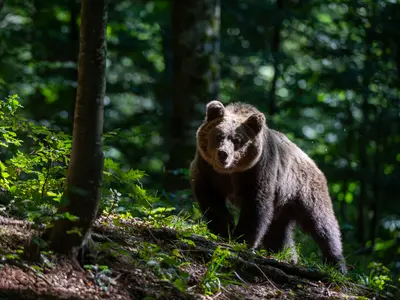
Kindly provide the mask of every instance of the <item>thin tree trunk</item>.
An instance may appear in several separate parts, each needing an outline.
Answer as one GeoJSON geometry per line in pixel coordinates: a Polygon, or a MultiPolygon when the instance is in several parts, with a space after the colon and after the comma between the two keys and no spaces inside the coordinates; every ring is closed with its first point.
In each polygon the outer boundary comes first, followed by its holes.
{"type": "MultiPolygon", "coordinates": [[[[351,153],[353,153],[354,130],[354,119],[353,114],[351,108],[351,101],[347,100],[346,106],[347,118],[344,124],[348,129],[347,131],[348,133],[346,137],[345,146],[345,152],[347,155],[348,166],[343,183],[343,192],[345,196],[348,191],[350,178],[351,178],[351,169],[350,162],[352,159],[350,156],[351,153]]],[[[344,198],[339,204],[340,206],[340,211],[342,219],[346,224],[348,222],[347,213],[346,215],[347,209],[347,204],[344,198]]]]}
{"type": "Polygon", "coordinates": [[[97,213],[100,196],[100,189],[103,167],[102,137],[103,133],[103,102],[105,94],[106,38],[107,8],[107,0],[82,0],[81,11],[82,21],[80,31],[79,72],[77,96],[75,110],[72,151],[67,180],[67,187],[65,193],[66,204],[60,209],[59,213],[67,212],[72,215],[78,217],[78,221],[71,221],[65,217],[56,221],[50,235],[51,247],[58,253],[70,253],[80,248],[87,236],[97,213]]]}
{"type": "Polygon", "coordinates": [[[384,163],[381,161],[383,150],[383,140],[380,133],[381,129],[381,112],[379,108],[376,114],[375,131],[375,140],[377,145],[374,158],[374,172],[373,177],[372,192],[373,196],[371,200],[371,205],[370,210],[372,213],[372,218],[370,224],[370,234],[371,248],[373,248],[375,244],[375,241],[378,224],[379,217],[379,213],[380,183],[381,177],[380,175],[382,170],[380,166],[384,163]]]}
{"type": "Polygon", "coordinates": [[[171,140],[170,132],[169,127],[169,123],[172,117],[173,106],[172,99],[172,89],[173,67],[172,27],[171,18],[169,18],[167,22],[164,23],[161,35],[162,41],[162,49],[165,67],[162,78],[158,82],[155,87],[156,97],[162,108],[163,116],[163,127],[161,130],[165,142],[163,143],[164,148],[169,148],[168,144],[171,140]]]}
{"type": "Polygon", "coordinates": [[[368,201],[369,196],[368,189],[368,177],[370,168],[369,167],[367,149],[368,148],[369,118],[370,111],[369,96],[369,86],[372,73],[371,67],[372,60],[371,47],[372,41],[370,29],[366,29],[365,40],[365,45],[364,72],[362,84],[362,103],[361,107],[363,114],[363,121],[361,125],[360,135],[359,154],[360,159],[359,164],[360,186],[360,193],[357,205],[358,216],[357,229],[356,235],[360,243],[364,246],[366,241],[365,228],[365,220],[364,209],[368,201]]]}
{"type": "MultiPolygon", "coordinates": [[[[372,167],[373,169],[373,173],[371,185],[372,187],[372,194],[370,206],[370,212],[372,213],[372,217],[370,223],[369,234],[369,238],[371,242],[371,250],[374,248],[377,229],[378,222],[379,218],[379,205],[380,183],[381,158],[382,142],[380,130],[381,128],[381,115],[382,113],[379,106],[375,106],[374,116],[375,118],[374,126],[376,146],[375,153],[373,157],[374,163],[372,167]]],[[[371,3],[372,11],[371,11],[373,18],[371,22],[373,25],[375,22],[380,23],[379,16],[377,12],[377,6],[375,3],[371,3]]],[[[366,36],[369,38],[367,45],[370,50],[373,41],[372,41],[370,36],[366,36]]],[[[370,57],[372,65],[373,53],[371,52],[369,53],[370,57]]],[[[370,71],[370,77],[373,73],[372,67],[370,71]]],[[[372,34],[371,29],[368,29],[368,33],[372,34]]]]}
{"type": "Polygon", "coordinates": [[[183,1],[175,0],[172,5],[173,63],[173,89],[172,93],[173,101],[173,110],[169,128],[170,138],[168,142],[169,154],[169,159],[166,165],[166,176],[165,187],[168,192],[190,187],[188,180],[179,174],[175,176],[174,169],[188,168],[195,151],[195,138],[196,124],[192,121],[197,118],[196,113],[196,107],[217,98],[219,91],[219,66],[218,62],[219,46],[220,0],[187,0],[183,1]]]}
{"type": "Polygon", "coordinates": [[[278,18],[277,24],[275,26],[272,39],[272,43],[271,48],[273,60],[274,72],[270,94],[269,111],[270,116],[273,116],[277,112],[276,93],[276,89],[277,81],[280,75],[279,64],[280,66],[280,62],[279,55],[280,57],[281,35],[281,31],[283,19],[283,0],[276,0],[276,7],[278,18]]]}
{"type": "Polygon", "coordinates": [[[396,64],[398,77],[397,79],[400,87],[400,43],[398,42],[397,41],[397,45],[396,60],[396,64]]]}

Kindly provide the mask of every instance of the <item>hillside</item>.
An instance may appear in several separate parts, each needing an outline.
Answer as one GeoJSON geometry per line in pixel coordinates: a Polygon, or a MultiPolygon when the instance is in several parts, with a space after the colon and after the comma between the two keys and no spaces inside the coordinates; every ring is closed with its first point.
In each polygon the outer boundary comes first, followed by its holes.
{"type": "Polygon", "coordinates": [[[217,243],[198,235],[192,235],[191,230],[179,231],[170,228],[151,225],[139,219],[133,218],[120,219],[108,216],[99,218],[96,222],[93,231],[90,252],[80,256],[79,261],[42,252],[39,260],[26,260],[22,249],[32,238],[36,232],[28,222],[1,217],[1,228],[0,249],[2,249],[2,267],[0,271],[0,299],[196,299],[395,299],[395,295],[379,294],[375,291],[348,281],[332,282],[326,274],[292,266],[269,258],[253,255],[245,251],[237,251],[229,245],[217,243]],[[224,249],[230,249],[234,255],[228,257],[224,249]],[[204,295],[207,290],[211,292],[209,296],[204,295]],[[219,255],[214,251],[219,246],[219,255]]]}

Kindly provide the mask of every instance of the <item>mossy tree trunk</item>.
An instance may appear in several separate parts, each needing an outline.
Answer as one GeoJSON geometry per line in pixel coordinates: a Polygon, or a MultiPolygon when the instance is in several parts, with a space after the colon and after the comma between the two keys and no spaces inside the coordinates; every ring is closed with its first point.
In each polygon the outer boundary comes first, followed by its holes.
{"type": "Polygon", "coordinates": [[[107,7],[107,0],[82,0],[81,9],[81,20],[77,100],[76,98],[74,121],[72,152],[67,178],[67,187],[64,194],[66,205],[60,208],[59,213],[67,212],[79,218],[74,222],[66,218],[62,218],[55,222],[50,234],[51,247],[55,251],[61,253],[71,253],[80,248],[86,238],[95,218],[98,208],[100,197],[100,188],[104,162],[102,144],[104,99],[105,91],[106,41],[107,7]]]}
{"type": "Polygon", "coordinates": [[[172,116],[169,123],[169,136],[168,145],[169,159],[166,165],[166,176],[165,187],[168,192],[189,187],[189,181],[182,176],[172,174],[176,169],[188,168],[195,151],[195,134],[199,119],[196,109],[204,109],[203,105],[207,102],[217,98],[219,93],[219,65],[218,61],[219,49],[220,9],[220,0],[174,0],[172,4],[172,24],[173,72],[172,87],[173,107],[172,116]]]}

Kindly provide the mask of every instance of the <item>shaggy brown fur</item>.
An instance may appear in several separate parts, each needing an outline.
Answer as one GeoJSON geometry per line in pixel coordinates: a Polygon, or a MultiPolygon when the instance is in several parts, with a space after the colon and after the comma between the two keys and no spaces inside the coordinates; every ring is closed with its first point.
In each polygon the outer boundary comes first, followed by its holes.
{"type": "MultiPolygon", "coordinates": [[[[268,128],[265,123],[265,116],[253,106],[243,103],[232,103],[225,107],[220,101],[212,101],[207,104],[205,121],[199,128],[197,134],[197,151],[190,167],[191,184],[194,196],[208,221],[210,231],[228,238],[229,231],[235,227],[233,218],[226,206],[226,198],[240,208],[240,214],[237,226],[233,232],[233,236],[247,242],[249,248],[256,248],[262,243],[266,249],[275,252],[294,245],[293,236],[294,225],[298,224],[302,230],[310,234],[322,250],[326,262],[337,265],[341,272],[347,272],[342,250],[341,234],[333,209],[325,177],[311,158],[281,133],[268,128]]],[[[297,254],[293,251],[293,261],[297,261],[297,254]]]]}

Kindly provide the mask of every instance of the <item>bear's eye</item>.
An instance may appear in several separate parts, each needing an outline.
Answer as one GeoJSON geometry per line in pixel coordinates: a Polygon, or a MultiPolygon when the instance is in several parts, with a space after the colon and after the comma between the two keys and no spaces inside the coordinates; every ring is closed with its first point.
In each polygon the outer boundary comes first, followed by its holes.
{"type": "Polygon", "coordinates": [[[221,142],[224,138],[224,136],[222,132],[218,131],[217,133],[216,131],[215,138],[217,142],[221,142]]]}
{"type": "Polygon", "coordinates": [[[241,144],[241,139],[237,137],[234,137],[232,140],[232,141],[234,145],[235,149],[239,148],[241,144]]]}

